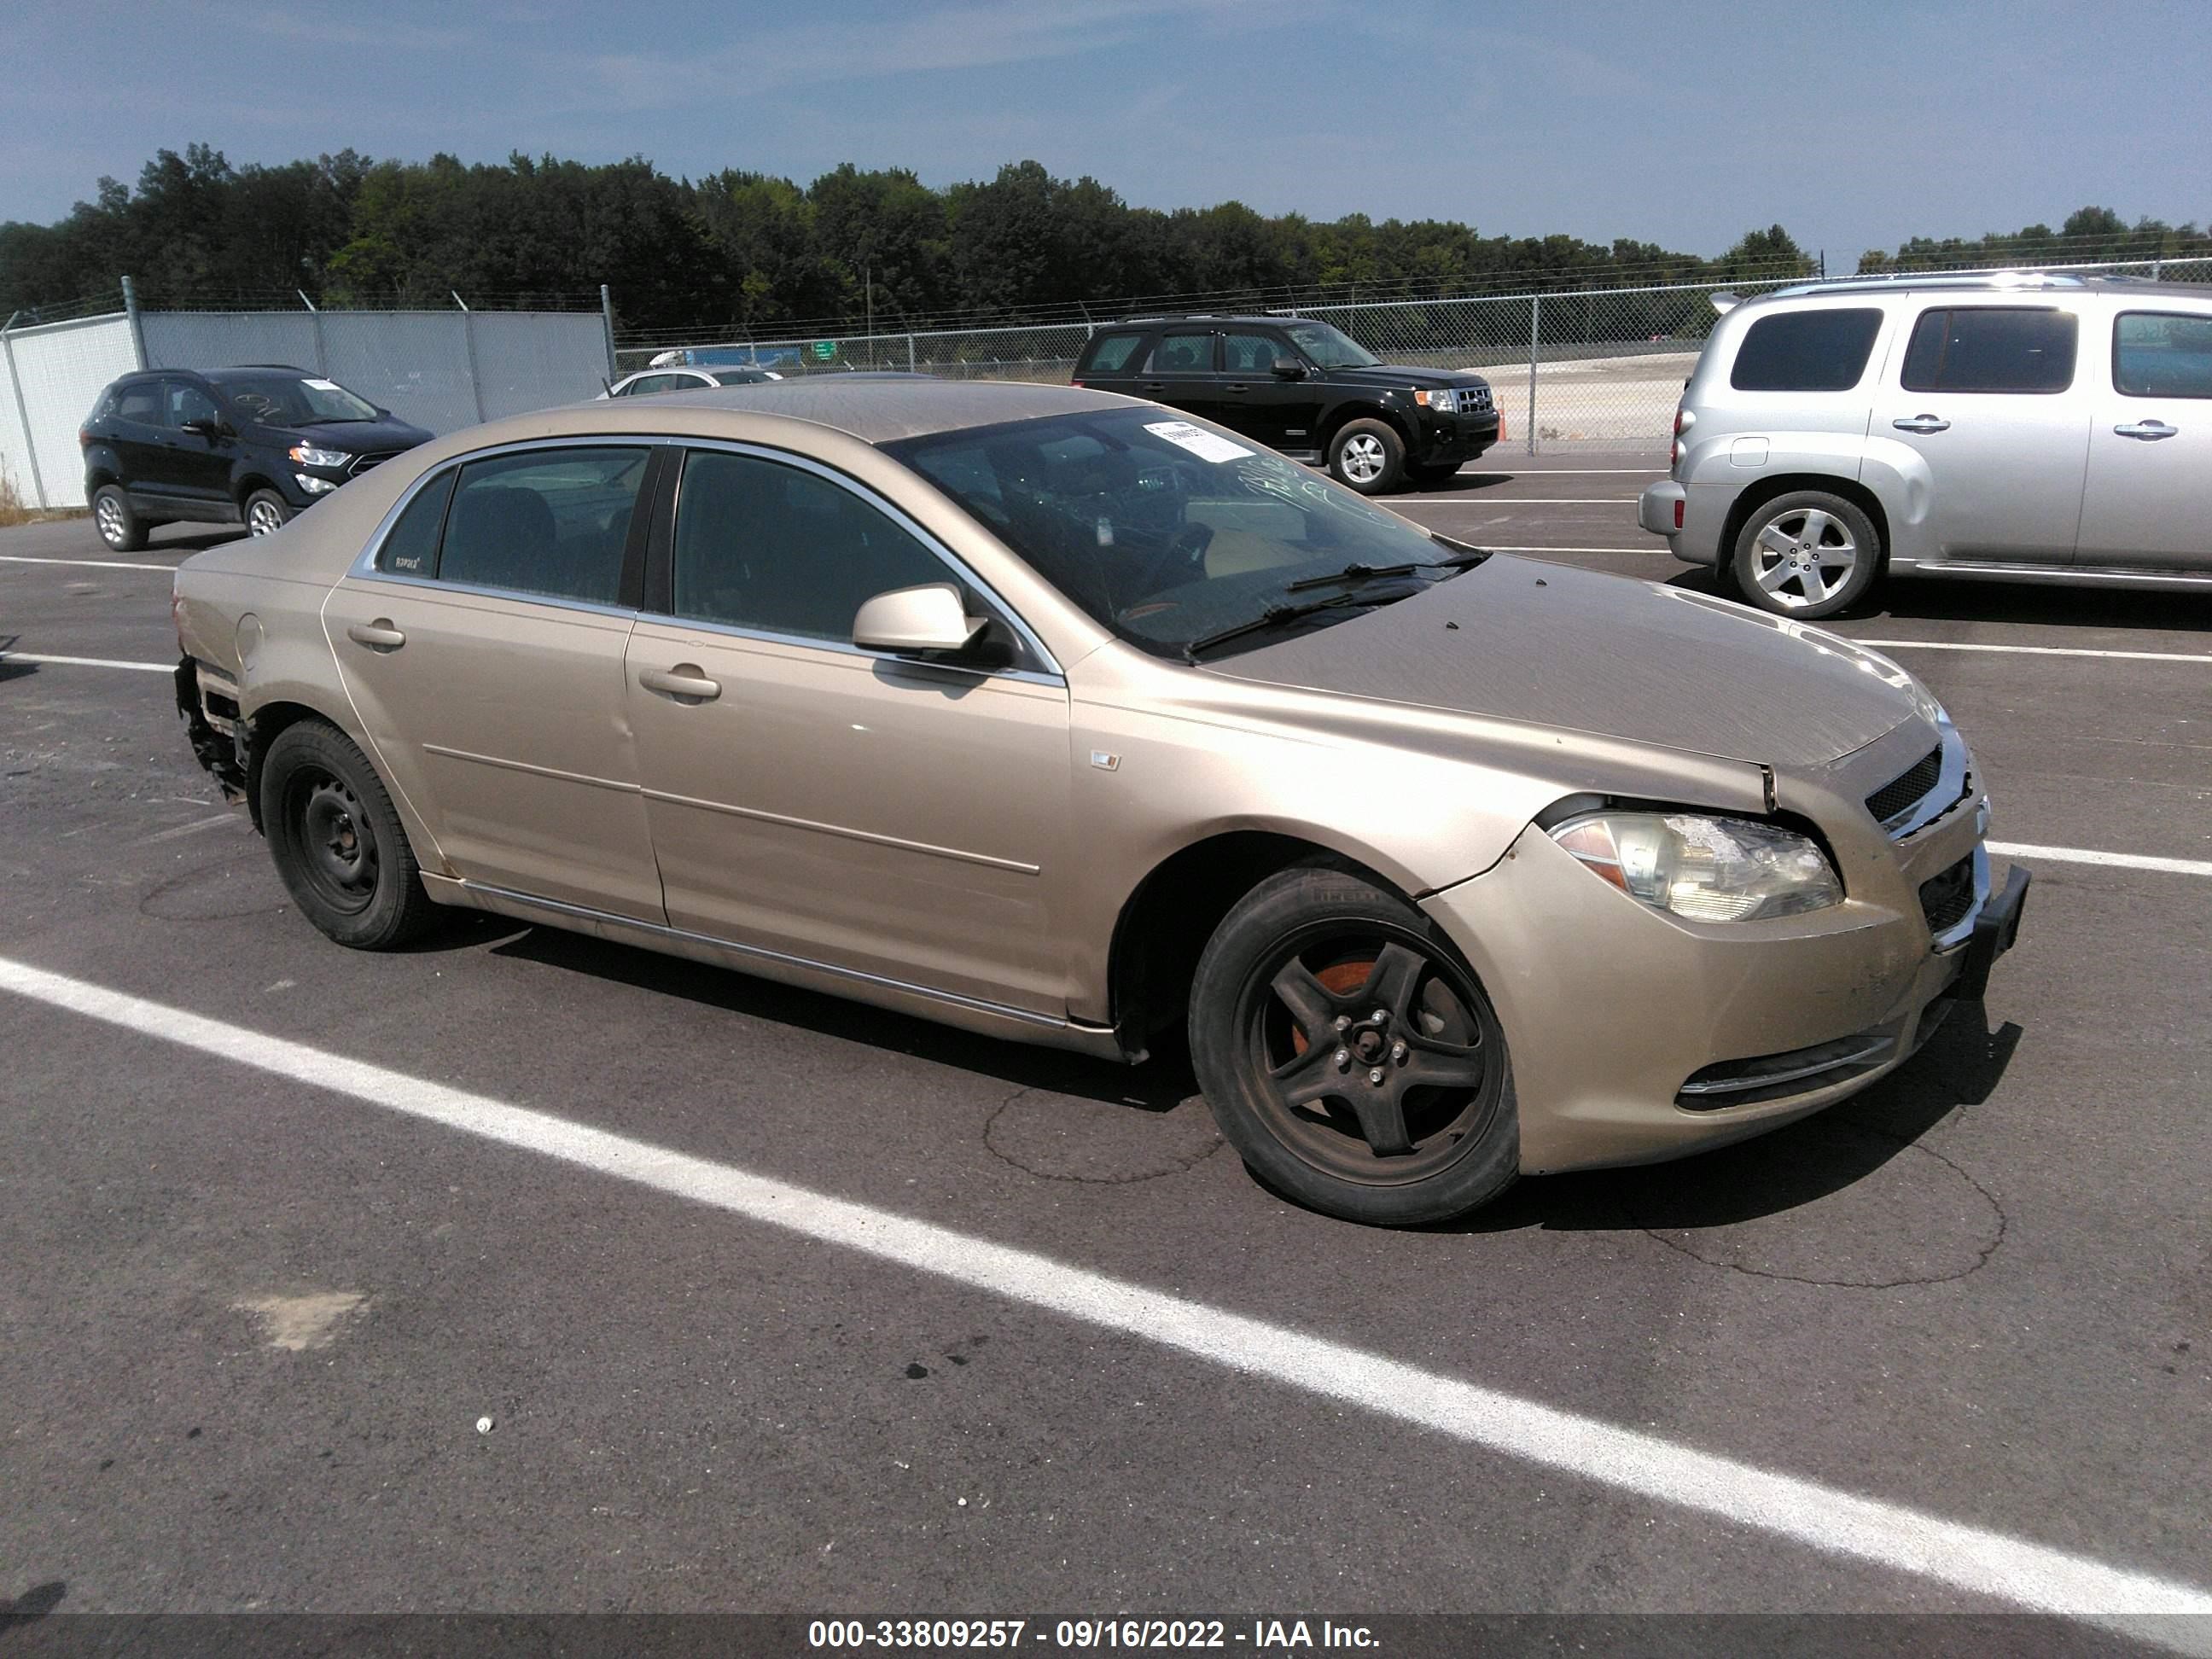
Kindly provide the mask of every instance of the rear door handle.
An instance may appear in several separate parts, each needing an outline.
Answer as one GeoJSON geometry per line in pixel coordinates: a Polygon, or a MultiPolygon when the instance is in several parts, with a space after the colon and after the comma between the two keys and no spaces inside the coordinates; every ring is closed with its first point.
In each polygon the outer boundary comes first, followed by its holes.
{"type": "Polygon", "coordinates": [[[1227,392],[1234,393],[1241,393],[1248,392],[1250,388],[1249,385],[1246,383],[1230,383],[1223,388],[1227,392]]]}
{"type": "Polygon", "coordinates": [[[1893,420],[1892,425],[1897,429],[1921,434],[1933,434],[1948,429],[1950,423],[1948,420],[1929,414],[1893,420]]]}
{"type": "Polygon", "coordinates": [[[406,641],[406,635],[386,618],[379,618],[371,623],[350,625],[347,630],[349,638],[356,643],[380,652],[390,652],[403,647],[406,641]]]}
{"type": "Polygon", "coordinates": [[[669,671],[644,670],[639,673],[639,682],[646,690],[678,700],[704,702],[718,699],[721,690],[720,683],[708,678],[696,665],[682,664],[669,671]]]}
{"type": "Polygon", "coordinates": [[[1144,390],[1148,392],[1158,392],[1166,389],[1164,382],[1153,381],[1144,383],[1144,390]]]}
{"type": "Polygon", "coordinates": [[[2113,428],[2115,434],[2128,438],[2153,441],[2178,434],[2179,428],[2161,421],[2154,419],[2136,423],[2116,425],[2113,428]]]}

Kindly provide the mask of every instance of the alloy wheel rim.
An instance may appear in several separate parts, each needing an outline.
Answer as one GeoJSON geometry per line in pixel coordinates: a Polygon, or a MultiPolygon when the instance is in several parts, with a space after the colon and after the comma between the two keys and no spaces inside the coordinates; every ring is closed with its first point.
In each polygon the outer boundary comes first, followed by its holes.
{"type": "Polygon", "coordinates": [[[112,495],[104,495],[100,497],[94,510],[98,527],[104,539],[112,544],[119,544],[125,536],[121,507],[112,495]]]}
{"type": "Polygon", "coordinates": [[[1382,474],[1385,459],[1383,447],[1379,440],[1370,434],[1360,434],[1345,442],[1341,452],[1343,466],[1347,477],[1362,483],[1370,482],[1382,474]]]}
{"type": "Polygon", "coordinates": [[[256,501],[249,508],[247,524],[250,533],[258,536],[268,535],[283,527],[285,520],[276,508],[266,501],[256,501]]]}
{"type": "Polygon", "coordinates": [[[1428,1178],[1461,1158],[1478,1142],[1498,1106],[1503,1085],[1502,1039],[1486,1001],[1462,970],[1415,936],[1374,924],[1337,924],[1298,936],[1273,952],[1249,981],[1242,1011],[1247,1058],[1258,1082],[1259,1116],[1269,1133],[1298,1159],[1324,1174],[1365,1185],[1404,1185],[1428,1178]]]}
{"type": "Polygon", "coordinates": [[[1771,517],[1754,538],[1756,565],[1753,574],[1756,586],[1773,603],[1784,610],[1802,610],[1829,600],[1850,582],[1858,566],[1860,549],[1846,525],[1833,514],[1816,507],[1795,507],[1771,517]]]}

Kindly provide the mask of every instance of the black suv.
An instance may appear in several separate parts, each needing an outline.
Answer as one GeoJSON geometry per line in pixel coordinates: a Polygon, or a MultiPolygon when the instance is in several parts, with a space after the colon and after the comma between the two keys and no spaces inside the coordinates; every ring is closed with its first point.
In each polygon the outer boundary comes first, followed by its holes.
{"type": "Polygon", "coordinates": [[[1488,382],[1473,373],[1385,364],[1328,323],[1283,316],[1138,318],[1104,327],[1086,343],[1073,376],[1073,384],[1147,398],[1195,414],[1302,461],[1324,462],[1337,480],[1364,494],[1378,495],[1405,483],[1437,483],[1498,441],[1500,422],[1488,382]]]}
{"type": "Polygon", "coordinates": [[[106,389],[78,434],[85,459],[87,495],[101,538],[117,551],[139,549],[151,527],[174,520],[244,524],[256,536],[272,532],[317,499],[357,474],[433,437],[329,380],[288,365],[259,365],[198,372],[168,369],[125,374],[106,389]]]}

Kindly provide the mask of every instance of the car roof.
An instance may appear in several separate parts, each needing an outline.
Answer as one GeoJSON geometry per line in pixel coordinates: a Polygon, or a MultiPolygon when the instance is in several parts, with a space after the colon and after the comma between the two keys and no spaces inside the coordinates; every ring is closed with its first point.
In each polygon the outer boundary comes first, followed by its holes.
{"type": "Polygon", "coordinates": [[[824,374],[732,387],[668,392],[653,398],[653,405],[780,416],[840,430],[871,444],[1024,420],[1126,405],[1129,399],[1063,385],[951,380],[887,372],[824,374]]]}
{"type": "Polygon", "coordinates": [[[202,378],[218,385],[244,379],[261,379],[273,374],[303,378],[313,378],[310,371],[292,365],[270,363],[240,365],[196,371],[202,378]]]}
{"type": "Polygon", "coordinates": [[[2124,295],[2212,300],[2212,288],[2203,284],[2160,281],[2115,275],[2021,270],[1989,272],[1905,272],[1876,274],[1795,284],[1746,300],[1744,305],[1833,295],[1853,295],[1934,292],[2026,294],[2104,293],[2124,295]]]}
{"type": "Polygon", "coordinates": [[[1109,326],[1117,329],[1126,326],[1199,323],[1270,325],[1279,326],[1295,322],[1319,320],[1278,314],[1219,313],[1179,313],[1123,318],[1109,326]]]}

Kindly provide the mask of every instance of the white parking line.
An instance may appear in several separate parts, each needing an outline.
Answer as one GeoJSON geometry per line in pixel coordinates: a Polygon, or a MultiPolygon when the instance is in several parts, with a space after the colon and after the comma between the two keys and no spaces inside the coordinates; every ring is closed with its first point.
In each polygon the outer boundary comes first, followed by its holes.
{"type": "Polygon", "coordinates": [[[81,559],[0,555],[0,562],[29,564],[52,565],[145,571],[155,571],[174,574],[177,566],[127,562],[112,560],[81,559]]]}
{"type": "Polygon", "coordinates": [[[1457,477],[1506,477],[1525,478],[1547,476],[1638,476],[1656,480],[1668,476],[1666,467],[1656,465],[1649,468],[1557,468],[1536,466],[1517,469],[1479,469],[1473,473],[1461,472],[1457,477]]]}
{"type": "Polygon", "coordinates": [[[1472,507],[1510,505],[1515,507],[1534,505],[1607,505],[1635,506],[1637,498],[1556,498],[1508,497],[1492,495],[1481,499],[1445,501],[1425,500],[1407,505],[1441,507],[1472,507]]]}
{"type": "Polygon", "coordinates": [[[219,825],[235,823],[242,823],[246,821],[241,814],[227,812],[219,815],[173,828],[142,837],[138,844],[154,844],[187,836],[219,825]]]}
{"type": "Polygon", "coordinates": [[[866,1205],[863,1205],[0,958],[0,990],[400,1114],[638,1184],[1068,1317],[1659,1502],[2036,1610],[2135,1628],[2151,1617],[2212,1614],[2212,1592],[1765,1469],[1471,1383],[1297,1330],[1219,1309],[866,1205]]]}
{"type": "Polygon", "coordinates": [[[2075,863],[2199,876],[2212,877],[2212,861],[2047,846],[1992,842],[1986,843],[1989,852],[2009,858],[2075,863]]]}
{"type": "Polygon", "coordinates": [[[1883,649],[1901,648],[2068,656],[2103,659],[2212,662],[2212,653],[2169,653],[1911,640],[1866,639],[1856,639],[1855,642],[1883,649]]]}
{"type": "Polygon", "coordinates": [[[1657,546],[1633,548],[1546,545],[1540,546],[1514,546],[1486,543],[1482,545],[1486,551],[1512,554],[1546,553],[1612,554],[1644,554],[1666,551],[1664,548],[1657,546]]]}
{"type": "Polygon", "coordinates": [[[33,664],[97,667],[174,674],[176,664],[41,654],[0,650],[0,663],[18,661],[33,664]]]}

